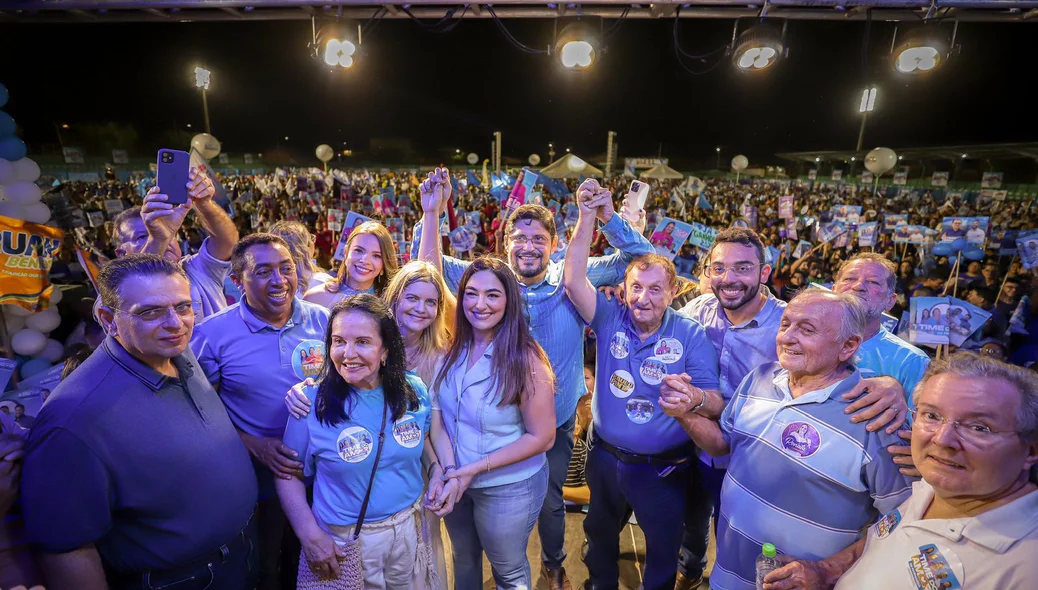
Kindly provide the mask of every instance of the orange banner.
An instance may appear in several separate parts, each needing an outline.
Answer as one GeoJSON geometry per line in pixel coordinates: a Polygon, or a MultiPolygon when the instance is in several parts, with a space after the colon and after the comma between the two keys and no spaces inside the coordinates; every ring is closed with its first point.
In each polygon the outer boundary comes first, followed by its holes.
{"type": "Polygon", "coordinates": [[[0,216],[0,304],[17,305],[31,311],[38,311],[48,306],[53,287],[49,284],[48,277],[53,262],[59,254],[65,233],[59,229],[7,217],[0,216]]]}

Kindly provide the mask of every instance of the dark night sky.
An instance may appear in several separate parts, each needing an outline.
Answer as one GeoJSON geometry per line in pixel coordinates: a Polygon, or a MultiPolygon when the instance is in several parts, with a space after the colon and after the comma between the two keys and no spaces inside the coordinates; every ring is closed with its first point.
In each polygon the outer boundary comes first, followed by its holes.
{"type": "MultiPolygon", "coordinates": [[[[365,40],[362,59],[352,72],[329,72],[307,57],[309,21],[182,24],[0,25],[0,78],[12,95],[8,107],[31,146],[56,142],[52,122],[118,121],[135,124],[143,137],[188,121],[198,130],[202,125],[201,101],[190,73],[195,63],[204,62],[214,73],[209,99],[214,132],[229,153],[262,152],[287,134],[292,151],[310,153],[321,142],[364,149],[370,137],[407,137],[425,154],[446,146],[488,155],[492,131],[503,131],[505,155],[545,154],[548,141],[586,155],[604,152],[606,131],[617,131],[622,156],[655,155],[659,141],[666,156],[712,162],[714,145],[723,145],[726,159],[741,151],[757,162],[774,160],[775,151],[854,148],[859,122],[856,106],[867,77],[862,65],[863,23],[789,22],[790,58],[764,77],[739,75],[727,61],[706,75],[689,75],[675,60],[671,21],[628,20],[608,42],[609,51],[589,74],[563,72],[546,56],[526,55],[510,45],[489,20],[465,20],[449,34],[432,34],[405,20],[384,20],[365,40]]],[[[865,144],[904,147],[957,143],[1035,140],[1038,118],[1031,113],[1035,24],[961,24],[958,32],[962,53],[929,78],[911,79],[893,74],[888,55],[894,25],[874,22],[868,54],[868,77],[880,87],[877,111],[870,120],[865,144]]],[[[680,27],[683,49],[703,54],[728,42],[732,21],[682,20],[680,27]]],[[[505,24],[523,42],[544,47],[551,37],[551,21],[510,20],[505,24]]]]}

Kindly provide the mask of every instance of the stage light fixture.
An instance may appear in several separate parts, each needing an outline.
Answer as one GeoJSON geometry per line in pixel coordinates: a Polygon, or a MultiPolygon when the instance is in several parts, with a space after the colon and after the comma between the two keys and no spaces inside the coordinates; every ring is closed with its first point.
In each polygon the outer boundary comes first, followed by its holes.
{"type": "Polygon", "coordinates": [[[947,36],[937,29],[937,25],[926,25],[908,29],[895,41],[893,53],[895,69],[900,73],[914,75],[920,75],[928,73],[936,69],[947,60],[950,55],[950,49],[954,44],[954,33],[950,44],[947,36]]]}
{"type": "Polygon", "coordinates": [[[565,26],[557,36],[555,46],[555,53],[561,65],[569,69],[580,70],[585,70],[591,67],[597,59],[602,50],[597,32],[590,24],[582,21],[576,21],[565,26]]]}
{"type": "Polygon", "coordinates": [[[328,66],[333,67],[349,68],[354,65],[358,47],[360,45],[359,28],[347,23],[337,22],[322,27],[317,32],[314,39],[313,48],[315,56],[328,66]]]}
{"type": "Polygon", "coordinates": [[[741,33],[733,44],[732,59],[738,71],[745,72],[758,72],[770,68],[786,55],[786,49],[782,32],[769,25],[757,25],[741,33]]]}

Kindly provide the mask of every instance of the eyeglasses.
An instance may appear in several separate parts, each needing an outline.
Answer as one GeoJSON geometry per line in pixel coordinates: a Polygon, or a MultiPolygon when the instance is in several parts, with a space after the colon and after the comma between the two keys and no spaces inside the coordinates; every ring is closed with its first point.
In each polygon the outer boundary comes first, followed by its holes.
{"type": "Polygon", "coordinates": [[[966,423],[948,420],[939,414],[929,410],[920,411],[913,408],[910,412],[913,428],[917,427],[920,431],[930,434],[934,433],[945,424],[951,424],[953,429],[960,438],[975,445],[983,445],[989,443],[999,436],[1016,435],[1018,431],[1006,430],[995,430],[983,424],[974,422],[966,423]]]}
{"type": "Polygon", "coordinates": [[[193,302],[186,302],[170,307],[160,307],[150,308],[139,311],[129,311],[116,308],[111,311],[126,314],[146,322],[153,322],[164,320],[171,312],[180,318],[185,320],[191,318],[193,319],[200,306],[193,302]]]}
{"type": "Polygon", "coordinates": [[[740,264],[726,267],[726,266],[719,264],[707,266],[707,269],[710,275],[716,277],[720,277],[730,270],[735,276],[748,276],[760,264],[740,264]]]}
{"type": "Polygon", "coordinates": [[[524,235],[519,235],[517,236],[509,236],[510,241],[516,244],[524,246],[532,242],[536,246],[545,246],[549,244],[550,240],[549,238],[542,235],[534,236],[532,239],[524,235]]]}

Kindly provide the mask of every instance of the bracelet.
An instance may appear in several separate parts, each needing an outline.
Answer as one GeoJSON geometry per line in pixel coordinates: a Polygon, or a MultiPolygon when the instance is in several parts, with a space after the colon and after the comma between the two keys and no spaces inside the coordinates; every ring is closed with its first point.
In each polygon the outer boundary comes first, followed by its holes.
{"type": "Polygon", "coordinates": [[[491,468],[491,464],[490,460],[489,455],[485,455],[486,467],[486,472],[490,473],[491,468]]]}
{"type": "Polygon", "coordinates": [[[453,464],[443,467],[442,470],[443,474],[445,475],[451,471],[452,470],[456,470],[457,466],[453,464]]]}
{"type": "Polygon", "coordinates": [[[705,405],[707,397],[705,390],[701,390],[702,394],[702,398],[699,404],[690,410],[690,412],[695,413],[705,405]]]}
{"type": "Polygon", "coordinates": [[[429,467],[426,473],[427,477],[431,477],[432,471],[433,473],[434,468],[438,467],[441,465],[437,462],[433,462],[429,467]]]}

